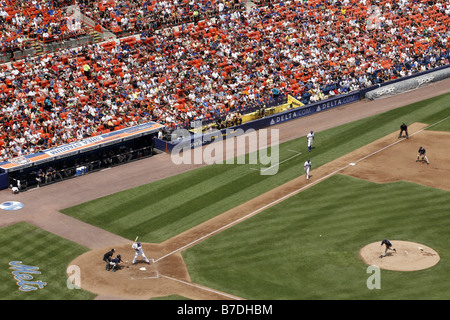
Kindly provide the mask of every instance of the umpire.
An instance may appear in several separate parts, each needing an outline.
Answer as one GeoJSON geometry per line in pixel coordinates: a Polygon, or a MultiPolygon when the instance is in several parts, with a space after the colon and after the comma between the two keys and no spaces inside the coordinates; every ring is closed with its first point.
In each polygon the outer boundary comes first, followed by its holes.
{"type": "Polygon", "coordinates": [[[400,132],[398,138],[401,138],[403,133],[404,131],[406,135],[406,139],[409,139],[408,131],[407,129],[407,125],[405,123],[401,123],[403,124],[400,127],[400,132]]]}
{"type": "Polygon", "coordinates": [[[103,257],[103,261],[106,262],[106,267],[105,267],[107,271],[109,271],[111,267],[111,266],[110,262],[112,261],[112,257],[115,251],[115,249],[111,249],[111,250],[105,253],[103,257]]]}

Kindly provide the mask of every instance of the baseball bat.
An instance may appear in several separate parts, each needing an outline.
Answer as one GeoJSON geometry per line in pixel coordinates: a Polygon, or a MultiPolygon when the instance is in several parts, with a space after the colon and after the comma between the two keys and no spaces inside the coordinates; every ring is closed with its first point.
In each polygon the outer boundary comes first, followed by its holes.
{"type": "Polygon", "coordinates": [[[134,242],[136,243],[138,239],[138,236],[137,236],[134,242]]]}

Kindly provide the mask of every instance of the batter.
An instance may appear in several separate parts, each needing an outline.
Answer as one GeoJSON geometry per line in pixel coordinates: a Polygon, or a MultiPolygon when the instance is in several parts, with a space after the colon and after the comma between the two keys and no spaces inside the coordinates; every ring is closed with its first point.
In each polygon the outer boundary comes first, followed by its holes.
{"type": "Polygon", "coordinates": [[[150,262],[148,258],[146,256],[144,252],[142,247],[141,242],[133,243],[132,247],[135,251],[135,255],[132,264],[135,264],[137,257],[140,255],[145,259],[146,263],[150,264],[150,262]]]}

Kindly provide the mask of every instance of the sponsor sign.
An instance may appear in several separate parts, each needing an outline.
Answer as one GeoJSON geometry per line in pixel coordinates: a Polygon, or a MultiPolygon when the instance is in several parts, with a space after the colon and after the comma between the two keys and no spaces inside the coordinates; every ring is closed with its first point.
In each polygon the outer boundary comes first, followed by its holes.
{"type": "Polygon", "coordinates": [[[212,133],[187,135],[177,140],[171,141],[165,141],[157,139],[156,138],[155,147],[170,153],[175,147],[182,148],[188,143],[192,149],[204,146],[217,140],[218,135],[221,135],[222,139],[226,139],[236,137],[240,135],[245,131],[249,129],[254,129],[256,130],[299,118],[354,102],[360,100],[360,90],[347,95],[340,95],[332,98],[308,105],[304,105],[292,96],[288,96],[288,101],[294,105],[302,105],[293,109],[252,121],[247,122],[238,127],[224,129],[212,133]]]}
{"type": "Polygon", "coordinates": [[[373,100],[396,95],[413,90],[417,89],[431,83],[433,83],[450,77],[450,68],[444,68],[436,71],[424,72],[416,75],[407,79],[403,80],[390,84],[385,85],[373,90],[367,92],[365,95],[366,99],[373,100]]]}
{"type": "Polygon", "coordinates": [[[333,98],[322,101],[309,105],[283,112],[277,115],[272,115],[269,124],[270,126],[313,114],[319,112],[341,106],[345,104],[351,103],[359,100],[359,91],[354,93],[333,98]]]}

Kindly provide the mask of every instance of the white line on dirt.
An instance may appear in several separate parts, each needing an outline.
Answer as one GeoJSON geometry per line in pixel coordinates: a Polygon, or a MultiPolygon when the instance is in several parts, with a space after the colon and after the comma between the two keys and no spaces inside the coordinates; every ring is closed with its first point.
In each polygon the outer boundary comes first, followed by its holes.
{"type": "Polygon", "coordinates": [[[168,276],[162,275],[160,276],[177,282],[178,282],[203,290],[207,291],[220,295],[224,296],[231,299],[237,300],[241,300],[241,299],[227,294],[222,292],[217,291],[209,288],[194,284],[195,283],[188,282],[170,277],[168,276]]]}
{"type": "MultiPolygon", "coordinates": [[[[376,154],[397,144],[407,139],[405,138],[403,138],[399,140],[376,151],[354,162],[359,162],[368,158],[375,154],[376,154]]],[[[419,133],[420,133],[425,130],[434,126],[450,118],[450,116],[447,117],[433,124],[427,126],[409,135],[412,136],[419,133]]]]}

